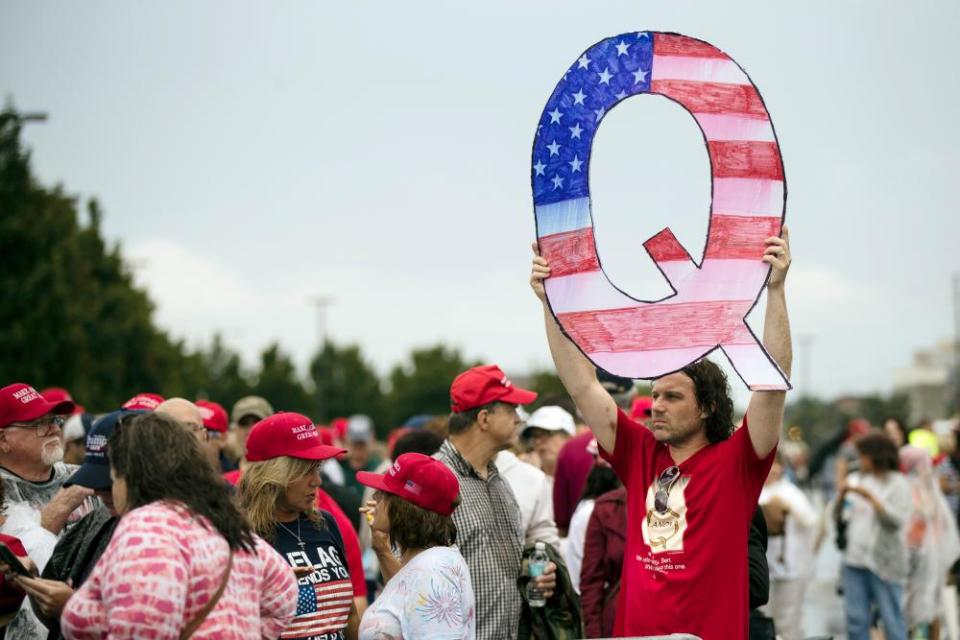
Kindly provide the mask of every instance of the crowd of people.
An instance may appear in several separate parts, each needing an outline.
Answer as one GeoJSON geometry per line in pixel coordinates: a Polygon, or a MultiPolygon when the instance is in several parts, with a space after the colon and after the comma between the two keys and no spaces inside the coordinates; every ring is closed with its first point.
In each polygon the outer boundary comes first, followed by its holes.
{"type": "MultiPolygon", "coordinates": [[[[254,638],[349,638],[498,637],[520,621],[522,549],[519,508],[509,485],[497,472],[492,458],[519,435],[519,406],[535,400],[536,394],[513,387],[497,367],[478,367],[463,373],[451,387],[454,410],[450,417],[419,419],[396,431],[388,447],[375,441],[371,420],[361,414],[320,427],[300,413],[275,411],[266,399],[250,396],[236,402],[230,414],[216,402],[139,393],[116,410],[95,417],[85,413],[62,388],[39,391],[24,382],[0,388],[0,476],[3,490],[2,543],[11,554],[1,557],[0,620],[7,638],[254,638]]],[[[533,581],[546,597],[555,595],[555,564],[533,581]]],[[[549,492],[545,494],[541,526],[553,518],[549,492]]],[[[551,544],[560,545],[554,525],[551,544]]]]}
{"type": "MultiPolygon", "coordinates": [[[[880,627],[888,640],[941,637],[957,614],[951,568],[960,556],[956,514],[960,503],[960,457],[954,444],[893,422],[875,428],[858,421],[832,442],[825,500],[812,500],[791,442],[781,442],[785,392],[755,391],[742,421],[735,418],[726,375],[707,358],[653,381],[651,396],[637,397],[634,382],[596,369],[560,330],[547,305],[543,286],[550,265],[535,255],[530,285],[544,304],[545,333],[567,396],[543,397],[514,385],[497,365],[472,367],[451,381],[449,416],[416,415],[379,442],[370,418],[360,414],[319,425],[303,414],[274,409],[268,399],[249,395],[227,409],[211,399],[166,398],[145,390],[111,412],[94,416],[75,403],[66,390],[12,383],[0,389],[0,474],[3,506],[0,527],[0,623],[7,638],[282,638],[311,640],[429,638],[593,638],[684,633],[704,639],[804,638],[803,607],[818,547],[829,538],[843,551],[836,584],[843,593],[848,636],[858,640],[880,627]]],[[[790,372],[791,350],[784,286],[790,258],[787,236],[768,239],[764,259],[771,267],[763,338],[765,348],[785,373],[790,372]]]]}

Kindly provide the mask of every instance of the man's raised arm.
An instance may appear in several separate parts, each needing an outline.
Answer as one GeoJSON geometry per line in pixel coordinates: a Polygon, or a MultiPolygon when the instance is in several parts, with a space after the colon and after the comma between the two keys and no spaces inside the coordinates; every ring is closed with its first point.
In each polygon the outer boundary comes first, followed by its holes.
{"type": "Polygon", "coordinates": [[[603,388],[597,380],[595,367],[561,331],[547,305],[543,280],[550,276],[550,269],[545,259],[540,256],[535,242],[532,248],[535,254],[530,282],[532,288],[543,304],[545,326],[548,342],[557,372],[564,386],[576,404],[584,421],[589,425],[600,445],[609,453],[613,453],[616,439],[617,408],[613,399],[603,388]]]}
{"type": "MultiPolygon", "coordinates": [[[[763,261],[771,265],[772,269],[767,286],[767,301],[764,324],[763,346],[789,378],[792,364],[792,344],[785,295],[785,277],[791,263],[788,228],[784,227],[782,238],[774,237],[768,239],[763,261]]],[[[782,429],[786,391],[757,391],[752,394],[747,413],[748,431],[757,456],[764,457],[776,447],[782,429]]]]}

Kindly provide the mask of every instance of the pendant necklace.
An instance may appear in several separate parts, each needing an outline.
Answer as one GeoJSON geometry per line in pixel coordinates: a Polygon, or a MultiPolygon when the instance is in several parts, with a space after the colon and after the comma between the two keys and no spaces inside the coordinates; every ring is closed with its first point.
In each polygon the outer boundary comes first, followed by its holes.
{"type": "Polygon", "coordinates": [[[295,533],[281,522],[278,521],[277,523],[297,539],[297,543],[300,548],[301,552],[305,552],[306,543],[301,539],[300,534],[300,528],[301,520],[299,517],[297,520],[297,531],[296,535],[295,533]]]}

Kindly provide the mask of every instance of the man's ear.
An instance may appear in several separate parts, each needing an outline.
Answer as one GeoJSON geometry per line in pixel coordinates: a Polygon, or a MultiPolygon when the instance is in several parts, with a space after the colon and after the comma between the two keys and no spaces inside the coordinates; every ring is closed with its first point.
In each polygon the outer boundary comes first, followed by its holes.
{"type": "Polygon", "coordinates": [[[0,452],[5,454],[11,452],[11,446],[8,442],[6,438],[5,431],[0,429],[0,452]]]}
{"type": "Polygon", "coordinates": [[[481,430],[486,431],[489,423],[488,417],[489,415],[489,409],[483,409],[478,412],[476,422],[480,426],[481,430]]]}

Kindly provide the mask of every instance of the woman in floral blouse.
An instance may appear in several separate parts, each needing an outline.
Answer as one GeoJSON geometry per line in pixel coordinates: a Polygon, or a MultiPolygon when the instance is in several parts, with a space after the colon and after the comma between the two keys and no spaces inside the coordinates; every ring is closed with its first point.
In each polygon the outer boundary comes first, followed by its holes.
{"type": "Polygon", "coordinates": [[[456,527],[451,516],[459,501],[459,484],[452,472],[440,462],[418,453],[408,453],[398,457],[385,475],[357,472],[358,481],[377,490],[372,501],[365,508],[375,539],[387,540],[390,548],[399,555],[399,561],[380,544],[379,552],[386,585],[382,593],[366,611],[360,625],[360,640],[392,640],[420,638],[436,638],[472,640],[475,636],[475,602],[468,566],[455,546],[456,527]]]}

